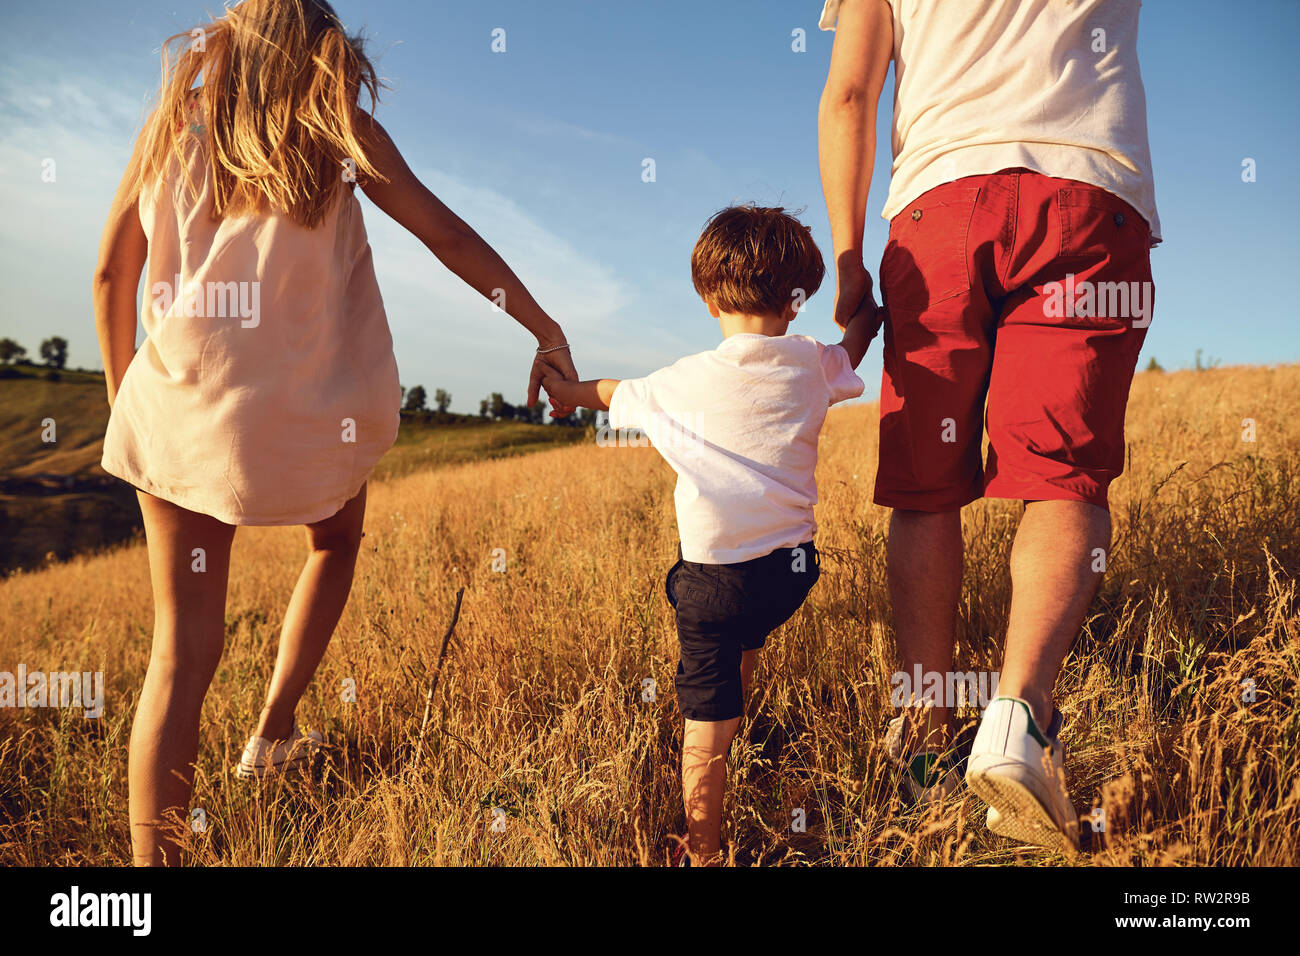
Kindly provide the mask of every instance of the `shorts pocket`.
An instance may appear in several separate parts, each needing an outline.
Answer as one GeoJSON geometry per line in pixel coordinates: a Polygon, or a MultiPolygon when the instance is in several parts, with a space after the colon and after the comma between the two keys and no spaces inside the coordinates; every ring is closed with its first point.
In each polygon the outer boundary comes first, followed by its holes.
{"type": "Polygon", "coordinates": [[[937,303],[968,292],[971,286],[967,250],[967,239],[980,188],[947,184],[928,191],[891,220],[888,242],[881,262],[880,275],[884,307],[911,311],[925,311],[937,303]]]}
{"type": "Polygon", "coordinates": [[[682,560],[671,570],[665,583],[670,603],[680,612],[685,608],[690,608],[695,613],[705,612],[712,613],[714,606],[718,604],[718,591],[719,585],[716,572],[712,566],[693,563],[682,560]]]}
{"type": "Polygon", "coordinates": [[[1059,290],[1062,301],[1048,312],[1069,324],[1106,329],[1144,328],[1150,323],[1154,294],[1150,266],[1150,230],[1145,220],[1126,202],[1099,188],[1082,185],[1058,190],[1056,204],[1060,222],[1061,251],[1053,269],[1060,276],[1049,294],[1050,302],[1059,290]]]}
{"type": "Polygon", "coordinates": [[[1060,258],[1079,260],[1109,258],[1120,260],[1149,258],[1150,242],[1150,229],[1145,219],[1127,203],[1103,189],[1081,184],[1077,187],[1060,188],[1057,193],[1057,205],[1061,231],[1060,258]]]}
{"type": "Polygon", "coordinates": [[[664,583],[664,588],[667,600],[673,608],[677,608],[677,600],[674,588],[676,576],[682,565],[680,558],[668,571],[664,583]]]}

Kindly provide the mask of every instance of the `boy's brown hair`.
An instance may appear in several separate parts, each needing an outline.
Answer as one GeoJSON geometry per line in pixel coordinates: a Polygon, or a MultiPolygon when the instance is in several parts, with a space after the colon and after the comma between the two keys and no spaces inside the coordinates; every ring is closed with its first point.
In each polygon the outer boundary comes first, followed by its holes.
{"type": "Polygon", "coordinates": [[[700,296],[724,312],[754,315],[783,315],[791,304],[799,305],[817,291],[824,277],[825,268],[821,254],[808,228],[781,207],[759,207],[751,204],[725,208],[712,216],[705,226],[693,250],[691,264],[693,285],[700,296]]]}

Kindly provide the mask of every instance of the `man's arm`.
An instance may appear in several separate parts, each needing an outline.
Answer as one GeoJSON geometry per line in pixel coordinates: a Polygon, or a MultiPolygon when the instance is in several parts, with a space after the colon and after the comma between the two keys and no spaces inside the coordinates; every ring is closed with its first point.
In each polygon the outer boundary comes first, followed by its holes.
{"type": "Polygon", "coordinates": [[[863,231],[875,152],[877,107],[893,49],[892,14],[887,0],[844,0],[840,9],[830,66],[819,109],[819,156],[822,185],[829,216],[837,273],[835,323],[846,330],[869,288],[862,253],[863,231]]]}

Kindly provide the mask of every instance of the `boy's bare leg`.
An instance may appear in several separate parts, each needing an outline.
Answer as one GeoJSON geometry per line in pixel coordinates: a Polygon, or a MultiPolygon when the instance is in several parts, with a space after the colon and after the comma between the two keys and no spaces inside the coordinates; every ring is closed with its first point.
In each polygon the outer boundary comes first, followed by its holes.
{"type": "MultiPolygon", "coordinates": [[[[684,805],[688,829],[688,842],[692,861],[698,865],[714,865],[720,861],[721,841],[721,824],[727,755],[741,718],[717,722],[686,720],[683,744],[682,775],[684,805]]],[[[761,648],[742,651],[741,665],[742,697],[746,699],[761,648]]]]}
{"type": "MultiPolygon", "coordinates": [[[[887,557],[889,587],[896,638],[904,672],[911,678],[918,663],[923,673],[945,674],[951,671],[957,609],[961,589],[963,562],[963,544],[960,511],[933,513],[895,509],[891,516],[887,557]]],[[[912,751],[920,751],[927,744],[940,747],[946,742],[950,713],[943,699],[912,709],[913,721],[908,729],[912,751]]],[[[914,688],[918,705],[922,688],[914,688]]]]}
{"type": "Polygon", "coordinates": [[[1112,527],[1108,511],[1092,504],[1074,501],[1028,501],[1014,541],[1011,558],[1012,596],[1005,653],[997,694],[1026,700],[1040,729],[1047,729],[1054,709],[1052,694],[1055,680],[1098,587],[1102,574],[1093,570],[1095,549],[1108,549],[1112,527]]]}
{"type": "Polygon", "coordinates": [[[692,862],[696,865],[717,865],[720,861],[720,832],[724,792],[727,754],[740,721],[739,717],[722,721],[701,721],[686,719],[683,742],[682,771],[683,798],[688,831],[688,843],[692,862]]]}
{"type": "Polygon", "coordinates": [[[756,648],[742,651],[741,670],[742,694],[742,700],[747,701],[749,689],[752,682],[752,676],[761,648],[756,648]]]}

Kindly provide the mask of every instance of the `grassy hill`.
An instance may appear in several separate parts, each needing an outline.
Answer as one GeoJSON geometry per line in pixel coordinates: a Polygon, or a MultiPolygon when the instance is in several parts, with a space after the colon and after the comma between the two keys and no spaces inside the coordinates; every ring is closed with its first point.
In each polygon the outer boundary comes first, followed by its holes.
{"type": "Polygon", "coordinates": [[[139,529],[139,513],[132,489],[111,478],[99,467],[103,436],[109,413],[101,374],[49,370],[31,366],[0,367],[0,573],[14,568],[27,567],[129,539],[139,529]],[[51,420],[55,442],[44,441],[51,420]]]}
{"type": "MultiPolygon", "coordinates": [[[[109,415],[103,377],[98,373],[48,370],[37,366],[4,366],[0,368],[0,573],[16,568],[26,568],[128,540],[142,528],[134,490],[101,470],[102,441],[109,415]],[[43,441],[44,422],[53,419],[56,442],[43,441]]],[[[431,413],[404,415],[397,442],[376,468],[375,481],[453,464],[512,456],[583,440],[586,430],[515,422],[491,422],[467,416],[431,413]]]]}
{"type": "Polygon", "coordinates": [[[51,371],[33,366],[0,366],[0,477],[26,477],[41,473],[75,476],[85,476],[96,473],[109,414],[103,378],[98,374],[66,371],[54,372],[58,379],[47,378],[51,371]],[[57,438],[55,444],[42,441],[42,420],[54,418],[57,438]]]}
{"type": "MultiPolygon", "coordinates": [[[[682,821],[677,765],[681,731],[672,688],[678,650],[662,578],[675,556],[671,473],[650,448],[605,449],[589,442],[520,459],[472,462],[375,482],[353,593],[333,643],[297,714],[303,726],[325,732],[330,748],[311,776],[256,787],[233,772],[260,709],[285,606],[305,553],[295,529],[248,529],[236,538],[230,580],[226,652],[204,709],[194,806],[206,809],[207,833],[184,832],[191,860],[206,864],[483,864],[662,865],[682,821]],[[419,733],[426,695],[457,588],[466,587],[463,613],[441,674],[427,735],[419,733]],[[507,812],[506,832],[492,831],[493,808],[507,812]],[[507,554],[505,573],[492,570],[495,548],[507,554]],[[641,699],[646,677],[657,682],[654,700],[641,699]],[[355,703],[340,696],[345,680],[356,684],[355,703]]],[[[1115,536],[1102,586],[1058,683],[1068,783],[1079,813],[1103,808],[1107,826],[1075,860],[1001,840],[983,827],[984,806],[964,790],[928,809],[906,807],[882,741],[896,656],[885,581],[886,512],[870,501],[877,456],[875,406],[832,410],[820,446],[822,577],[803,610],[768,642],[729,763],[728,836],[738,862],[793,865],[920,864],[1227,865],[1300,863],[1300,599],[1300,366],[1138,375],[1128,416],[1129,467],[1111,489],[1115,536]],[[806,810],[807,832],[790,832],[792,810],[806,810]],[[1255,421],[1256,441],[1242,441],[1245,418],[1255,421]]],[[[65,710],[0,710],[0,864],[129,864],[125,745],[149,651],[152,612],[146,551],[137,545],[0,580],[0,669],[103,671],[107,710],[97,722],[65,710]]],[[[958,668],[996,671],[1009,607],[1008,555],[1019,502],[980,501],[965,510],[967,568],[960,611],[958,668]]]]}

